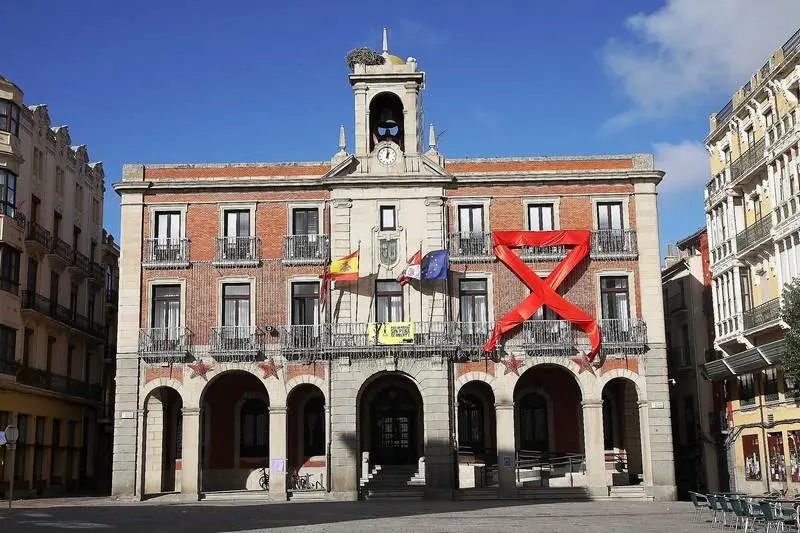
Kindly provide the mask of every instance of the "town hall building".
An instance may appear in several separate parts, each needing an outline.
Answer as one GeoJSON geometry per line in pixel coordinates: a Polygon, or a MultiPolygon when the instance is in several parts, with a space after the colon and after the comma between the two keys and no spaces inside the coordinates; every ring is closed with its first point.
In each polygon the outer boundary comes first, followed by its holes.
{"type": "Polygon", "coordinates": [[[663,175],[648,155],[450,159],[438,151],[434,126],[424,126],[421,98],[426,76],[414,58],[402,59],[389,53],[385,35],[382,53],[360,48],[348,54],[355,119],[350,149],[342,126],[337,151],[328,162],[125,165],[116,189],[122,200],[113,494],[138,497],[177,491],[195,499],[223,491],[275,500],[303,497],[346,499],[403,496],[451,499],[470,493],[480,497],[536,497],[546,492],[585,497],[630,496],[671,500],[675,493],[660,266],[656,187],[663,175]],[[545,282],[551,300],[590,315],[603,344],[592,359],[589,337],[572,322],[541,302],[515,318],[507,313],[538,297],[520,277],[522,270],[545,282]],[[398,282],[410,256],[448,253],[443,276],[398,282]],[[548,232],[549,245],[511,246],[512,259],[498,260],[500,232],[548,232]],[[354,275],[322,280],[333,262],[353,254],[354,275]],[[493,347],[486,344],[497,323],[517,320],[493,347]],[[558,265],[572,260],[571,271],[558,265]]]}

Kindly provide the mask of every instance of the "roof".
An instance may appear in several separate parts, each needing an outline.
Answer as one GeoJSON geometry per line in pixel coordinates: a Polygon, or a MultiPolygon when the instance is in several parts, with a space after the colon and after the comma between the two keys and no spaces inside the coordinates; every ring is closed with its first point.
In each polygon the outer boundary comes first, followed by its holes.
{"type": "Polygon", "coordinates": [[[682,250],[689,246],[700,238],[708,229],[704,226],[697,230],[692,234],[678,241],[676,245],[679,250],[682,250]]]}

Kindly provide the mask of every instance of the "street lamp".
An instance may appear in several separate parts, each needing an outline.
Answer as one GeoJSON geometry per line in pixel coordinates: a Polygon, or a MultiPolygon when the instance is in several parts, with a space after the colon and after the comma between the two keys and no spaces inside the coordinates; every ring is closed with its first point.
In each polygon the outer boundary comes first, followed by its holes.
{"type": "Polygon", "coordinates": [[[11,510],[12,506],[14,482],[15,466],[15,458],[16,444],[19,437],[19,431],[16,425],[8,425],[5,430],[5,437],[8,449],[10,452],[10,479],[8,503],[8,509],[11,510]]]}

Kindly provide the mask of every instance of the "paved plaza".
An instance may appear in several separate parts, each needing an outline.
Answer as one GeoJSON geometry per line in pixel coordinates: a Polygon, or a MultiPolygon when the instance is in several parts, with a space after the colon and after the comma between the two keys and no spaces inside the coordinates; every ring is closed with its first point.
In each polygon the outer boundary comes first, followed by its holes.
{"type": "Polygon", "coordinates": [[[254,505],[182,503],[148,502],[132,504],[100,499],[96,500],[65,500],[22,502],[10,513],[4,509],[0,513],[0,531],[17,533],[74,530],[147,533],[226,533],[307,531],[332,533],[361,531],[394,532],[499,532],[523,531],[550,532],[666,532],[674,533],[708,531],[708,525],[691,523],[691,505],[683,502],[654,503],[630,502],[535,503],[514,501],[458,502],[427,501],[298,503],[254,505]]]}

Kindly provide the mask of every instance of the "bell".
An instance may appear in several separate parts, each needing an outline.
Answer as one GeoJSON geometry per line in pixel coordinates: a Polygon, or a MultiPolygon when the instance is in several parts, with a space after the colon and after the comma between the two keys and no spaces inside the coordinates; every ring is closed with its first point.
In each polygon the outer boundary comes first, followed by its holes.
{"type": "Polygon", "coordinates": [[[381,112],[378,123],[378,128],[391,129],[397,127],[398,125],[393,116],[391,108],[383,108],[381,112]]]}

